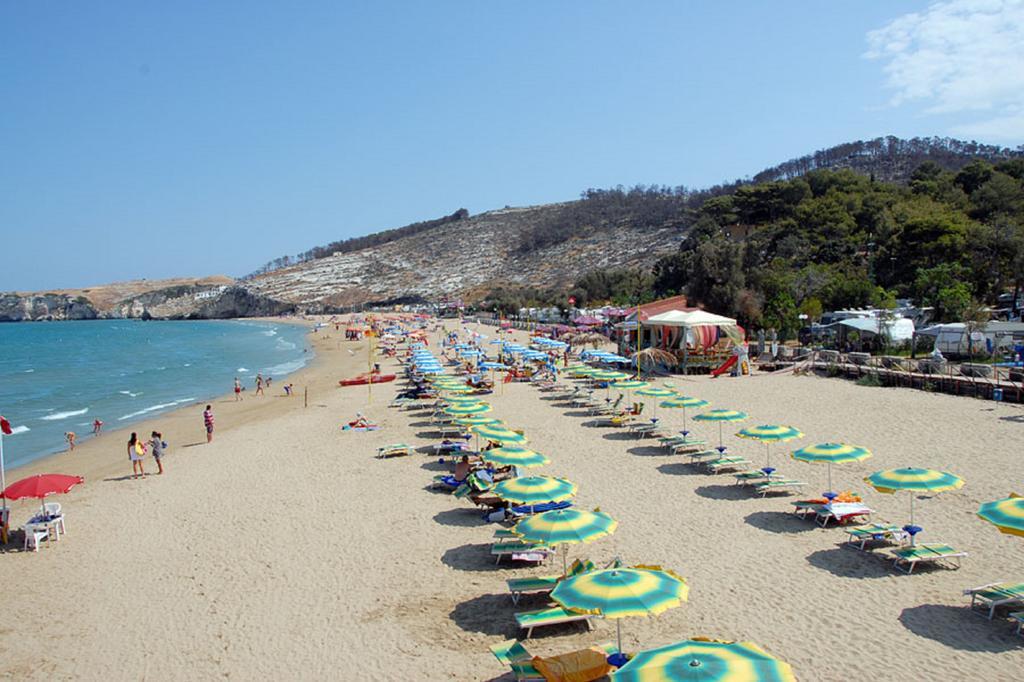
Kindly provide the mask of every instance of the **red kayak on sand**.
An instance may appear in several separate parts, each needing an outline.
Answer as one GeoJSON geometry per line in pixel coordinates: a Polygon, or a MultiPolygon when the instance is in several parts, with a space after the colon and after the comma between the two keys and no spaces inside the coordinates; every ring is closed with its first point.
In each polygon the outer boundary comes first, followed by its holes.
{"type": "Polygon", "coordinates": [[[339,383],[341,386],[362,385],[369,383],[373,384],[390,382],[396,379],[396,374],[363,374],[353,378],[340,380],[339,383]]]}

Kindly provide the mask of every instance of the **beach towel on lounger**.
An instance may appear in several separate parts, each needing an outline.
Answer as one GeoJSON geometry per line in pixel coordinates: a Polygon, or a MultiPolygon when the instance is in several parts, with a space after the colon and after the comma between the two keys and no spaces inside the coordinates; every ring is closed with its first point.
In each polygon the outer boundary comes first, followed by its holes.
{"type": "Polygon", "coordinates": [[[532,660],[533,665],[548,682],[588,682],[599,679],[611,672],[613,668],[607,662],[607,653],[599,648],[589,648],[546,658],[535,656],[532,660]]]}

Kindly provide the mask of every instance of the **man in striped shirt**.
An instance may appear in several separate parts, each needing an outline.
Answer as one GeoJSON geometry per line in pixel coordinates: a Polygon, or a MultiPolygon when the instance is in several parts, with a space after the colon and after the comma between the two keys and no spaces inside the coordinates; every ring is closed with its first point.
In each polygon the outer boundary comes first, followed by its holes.
{"type": "Polygon", "coordinates": [[[207,443],[212,442],[214,429],[214,419],[211,405],[208,404],[203,414],[203,417],[207,435],[207,443]]]}

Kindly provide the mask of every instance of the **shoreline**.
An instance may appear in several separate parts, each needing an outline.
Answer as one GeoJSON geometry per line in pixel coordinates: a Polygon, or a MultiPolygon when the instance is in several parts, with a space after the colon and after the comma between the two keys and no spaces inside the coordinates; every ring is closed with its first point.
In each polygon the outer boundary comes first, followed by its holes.
{"type": "MultiPolygon", "coordinates": [[[[74,451],[64,449],[42,455],[27,462],[5,467],[5,477],[9,483],[31,475],[54,472],[73,466],[81,470],[61,472],[84,476],[87,482],[99,475],[105,476],[113,473],[106,460],[110,459],[110,443],[119,435],[125,444],[129,433],[133,431],[145,435],[155,430],[160,431],[166,439],[175,435],[165,425],[184,426],[189,419],[201,422],[201,415],[194,418],[193,413],[207,404],[235,403],[233,392],[229,390],[223,393],[202,397],[164,413],[132,423],[104,430],[97,436],[89,431],[80,435],[74,451]]],[[[231,321],[238,320],[287,324],[308,328],[304,338],[309,345],[313,356],[308,363],[298,370],[281,378],[281,384],[302,382],[309,383],[314,373],[322,368],[323,357],[314,343],[313,327],[322,320],[303,318],[252,317],[213,321],[231,321]]],[[[216,422],[215,435],[242,426],[245,422],[224,424],[216,422]]],[[[170,441],[166,456],[170,462],[185,440],[175,443],[170,441]]],[[[155,463],[148,454],[144,461],[155,468],[155,463]]],[[[266,398],[278,397],[278,393],[267,393],[266,398]]],[[[197,440],[189,439],[191,446],[200,444],[197,440]]],[[[251,402],[245,412],[255,411],[251,402]]],[[[216,406],[214,410],[216,420],[217,411],[216,406]]],[[[75,320],[85,322],[92,320],[75,320]]]]}

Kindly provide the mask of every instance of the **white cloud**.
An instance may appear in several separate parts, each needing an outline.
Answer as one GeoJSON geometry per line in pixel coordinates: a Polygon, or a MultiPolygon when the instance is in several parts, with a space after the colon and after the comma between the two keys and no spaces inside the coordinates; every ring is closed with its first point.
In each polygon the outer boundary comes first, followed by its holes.
{"type": "Polygon", "coordinates": [[[903,15],[867,35],[868,49],[864,58],[883,61],[887,87],[894,92],[890,103],[895,106],[916,101],[923,103],[928,114],[956,114],[986,112],[979,120],[958,126],[953,130],[957,133],[1019,140],[1024,139],[1024,0],[949,0],[931,5],[924,11],[903,15]]]}

